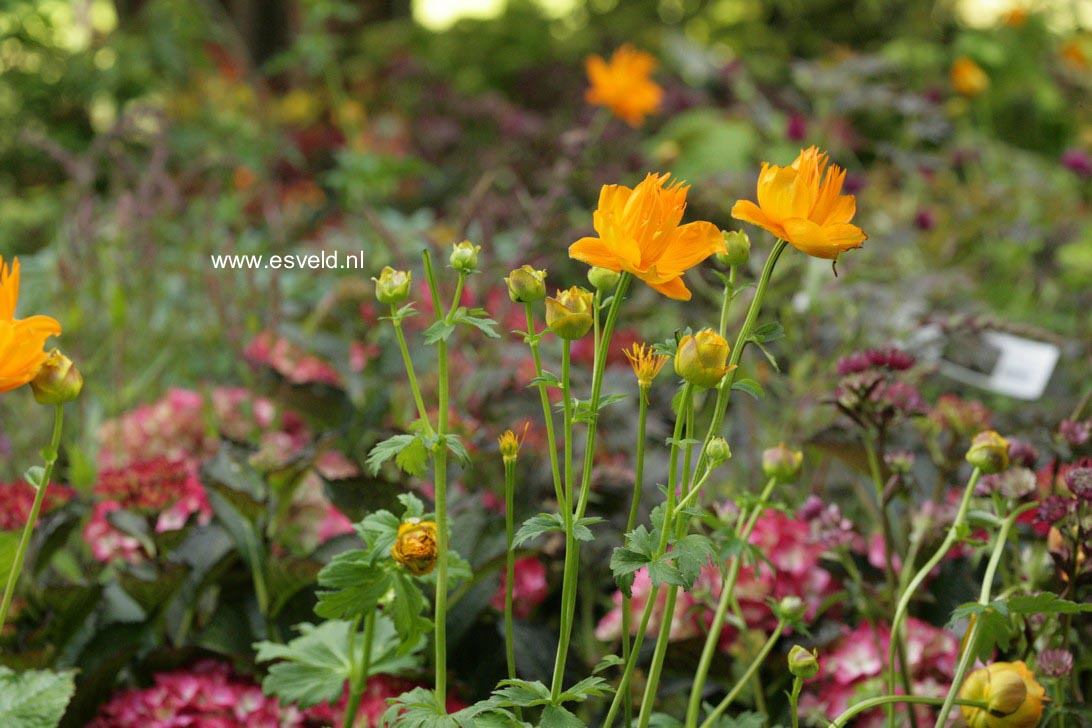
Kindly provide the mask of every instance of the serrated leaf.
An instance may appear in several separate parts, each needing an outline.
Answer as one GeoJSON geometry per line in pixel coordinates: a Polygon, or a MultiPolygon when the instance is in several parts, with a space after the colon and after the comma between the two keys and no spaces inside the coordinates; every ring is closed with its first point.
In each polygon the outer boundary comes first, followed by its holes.
{"type": "Polygon", "coordinates": [[[431,345],[441,341],[446,341],[455,330],[455,324],[446,321],[441,319],[435,322],[426,329],[423,333],[423,339],[426,344],[431,345]]]}
{"type": "Polygon", "coordinates": [[[544,709],[538,728],[586,728],[586,725],[570,712],[561,706],[551,705],[544,709]]]}
{"type": "Polygon", "coordinates": [[[776,372],[780,373],[781,370],[776,358],[770,350],[761,342],[754,341],[753,343],[760,349],[776,372]]]}
{"type": "Polygon", "coordinates": [[[501,680],[493,694],[497,700],[498,704],[507,707],[531,707],[550,704],[552,698],[550,689],[540,681],[530,681],[514,679],[501,680]]]}
{"type": "Polygon", "coordinates": [[[701,572],[703,568],[715,554],[715,549],[709,537],[697,534],[691,534],[674,543],[671,553],[674,562],[684,582],[684,588],[689,589],[693,587],[694,582],[701,572]]]}
{"type": "Polygon", "coordinates": [[[415,580],[402,571],[392,575],[392,583],[394,598],[386,605],[385,614],[389,615],[398,634],[400,643],[399,652],[403,654],[410,652],[421,643],[424,636],[433,626],[431,621],[422,615],[426,607],[425,598],[415,580]]]}
{"type": "Polygon", "coordinates": [[[45,468],[41,466],[36,465],[28,468],[24,473],[23,478],[30,486],[37,490],[41,486],[45,473],[45,468]]]}
{"type": "Polygon", "coordinates": [[[419,437],[415,437],[408,445],[399,451],[395,457],[396,466],[408,474],[417,477],[423,476],[427,470],[428,458],[428,451],[425,445],[419,437]]]}
{"type": "Polygon", "coordinates": [[[612,667],[624,667],[626,663],[624,659],[620,656],[615,654],[609,654],[602,659],[593,669],[592,672],[596,674],[612,667]]]}
{"type": "Polygon", "coordinates": [[[496,321],[488,317],[487,312],[483,309],[472,309],[471,311],[463,313],[457,313],[455,317],[455,322],[473,326],[490,338],[501,338],[494,329],[496,325],[496,321]]]}
{"type": "Polygon", "coordinates": [[[398,434],[378,443],[370,450],[366,463],[373,476],[378,474],[380,467],[386,462],[397,455],[416,441],[421,442],[417,435],[409,434],[398,434]]]}
{"type": "Polygon", "coordinates": [[[529,541],[551,531],[564,531],[564,522],[560,514],[552,513],[541,513],[526,520],[514,537],[513,546],[517,548],[529,541]]]}
{"type": "Polygon", "coordinates": [[[581,519],[574,524],[574,538],[581,541],[593,541],[595,537],[588,526],[595,525],[604,522],[604,519],[599,517],[586,517],[581,519]]]}
{"type": "Polygon", "coordinates": [[[53,728],[57,726],[74,692],[74,673],[69,671],[59,673],[43,670],[16,672],[5,666],[0,666],[0,724],[6,728],[53,728]]]}
{"type": "Polygon", "coordinates": [[[392,588],[392,576],[365,551],[356,550],[336,555],[319,573],[318,583],[324,590],[317,593],[318,603],[315,607],[316,614],[327,619],[350,619],[374,611],[379,600],[392,588]]]}
{"type": "Polygon", "coordinates": [[[535,377],[531,380],[530,385],[540,385],[540,384],[556,388],[562,388],[562,384],[559,378],[553,373],[544,370],[541,375],[535,377]]]}
{"type": "Polygon", "coordinates": [[[560,694],[559,699],[560,702],[581,702],[585,701],[589,698],[607,695],[613,692],[611,685],[603,678],[595,676],[591,676],[580,681],[560,694]]]}
{"type": "Polygon", "coordinates": [[[470,462],[470,455],[458,436],[451,434],[444,435],[444,440],[448,449],[456,458],[461,464],[465,465],[470,462]]]}
{"type": "Polygon", "coordinates": [[[754,329],[751,334],[751,339],[757,343],[769,343],[784,338],[785,334],[783,326],[778,322],[769,322],[754,329]]]}
{"type": "Polygon", "coordinates": [[[741,391],[749,395],[757,400],[763,399],[765,396],[764,390],[758,382],[752,379],[744,378],[733,382],[731,389],[741,391]]]}

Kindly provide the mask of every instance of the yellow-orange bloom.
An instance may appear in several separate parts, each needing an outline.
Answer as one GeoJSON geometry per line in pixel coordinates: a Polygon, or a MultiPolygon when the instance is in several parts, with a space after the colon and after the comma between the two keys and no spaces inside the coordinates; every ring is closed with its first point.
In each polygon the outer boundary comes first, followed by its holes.
{"type": "Polygon", "coordinates": [[[954,89],[963,96],[973,97],[981,94],[990,86],[990,78],[983,69],[974,61],[967,57],[959,57],[953,64],[950,70],[950,80],[954,89]]]}
{"type": "Polygon", "coordinates": [[[34,316],[21,320],[14,319],[19,291],[19,262],[16,258],[8,268],[0,255],[0,393],[6,392],[28,383],[35,377],[48,355],[44,348],[46,340],[61,333],[61,326],[55,319],[45,316],[34,316]]]}
{"type": "Polygon", "coordinates": [[[814,146],[802,151],[790,166],[784,167],[763,163],[757,186],[757,205],[749,200],[738,200],[730,212],[733,218],[758,225],[807,254],[818,258],[835,259],[841,253],[860,246],[867,236],[860,228],[850,223],[856,211],[855,196],[841,194],[846,172],[836,165],[828,163],[828,155],[814,146]]]}
{"type": "Polygon", "coordinates": [[[1063,43],[1059,51],[1059,55],[1066,64],[1077,70],[1083,70],[1088,69],[1090,62],[1089,58],[1081,44],[1078,40],[1072,39],[1063,43]]]}
{"type": "Polygon", "coordinates": [[[1044,708],[1043,703],[1050,699],[1045,697],[1045,689],[1036,679],[1023,661],[993,663],[972,673],[965,681],[960,691],[960,699],[986,702],[989,708],[961,705],[961,713],[969,728],[1034,728],[1039,724],[1044,708]]]}
{"type": "Polygon", "coordinates": [[[664,90],[649,77],[657,64],[652,56],[627,44],[620,47],[612,55],[609,62],[595,54],[586,58],[586,69],[590,85],[584,97],[588,103],[607,107],[618,117],[635,127],[642,124],[646,116],[659,110],[664,90]]]}
{"type": "Polygon", "coordinates": [[[395,543],[391,549],[392,558],[416,576],[421,576],[429,573],[433,570],[439,550],[436,524],[432,521],[423,521],[417,518],[410,518],[399,526],[395,543]]]}
{"type": "Polygon", "coordinates": [[[514,462],[518,457],[519,451],[525,438],[530,425],[530,421],[526,422],[521,434],[516,435],[514,431],[510,429],[506,430],[498,439],[499,449],[502,455],[502,459],[506,463],[514,462]]]}
{"type": "Polygon", "coordinates": [[[631,348],[622,351],[629,361],[637,378],[640,390],[647,391],[651,386],[652,382],[670,358],[669,356],[655,353],[651,347],[641,343],[634,343],[631,348]]]}
{"type": "Polygon", "coordinates": [[[718,228],[709,222],[696,222],[680,225],[689,187],[680,182],[666,186],[670,174],[650,174],[633,189],[619,185],[606,185],[602,189],[593,219],[598,238],[584,237],[570,246],[570,257],[598,267],[629,272],[662,294],[677,300],[689,300],[692,296],[682,279],[683,273],[713,254],[726,252],[724,240],[718,228]]]}

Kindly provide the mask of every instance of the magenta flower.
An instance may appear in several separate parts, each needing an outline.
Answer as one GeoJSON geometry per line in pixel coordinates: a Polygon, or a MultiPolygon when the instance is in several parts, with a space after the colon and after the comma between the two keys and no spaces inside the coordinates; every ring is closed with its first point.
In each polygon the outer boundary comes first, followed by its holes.
{"type": "MultiPolygon", "coordinates": [[[[545,566],[534,556],[527,556],[514,561],[513,600],[513,611],[516,617],[523,619],[527,618],[535,607],[542,603],[548,595],[549,591],[545,566]]],[[[503,610],[507,580],[507,574],[502,571],[500,586],[491,601],[492,606],[498,610],[503,610]]]]}

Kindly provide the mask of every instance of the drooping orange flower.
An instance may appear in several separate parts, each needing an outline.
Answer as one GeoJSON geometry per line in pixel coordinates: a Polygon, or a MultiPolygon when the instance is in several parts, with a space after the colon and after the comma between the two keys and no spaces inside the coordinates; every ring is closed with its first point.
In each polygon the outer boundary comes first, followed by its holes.
{"type": "Polygon", "coordinates": [[[987,703],[988,708],[961,705],[961,713],[969,728],[1034,728],[1038,726],[1044,710],[1044,702],[1049,701],[1044,689],[1023,661],[1010,662],[997,662],[975,671],[967,678],[960,690],[960,697],[965,700],[975,700],[987,703]]]}
{"type": "Polygon", "coordinates": [[[657,65],[656,60],[650,55],[627,44],[620,47],[612,55],[609,62],[595,54],[586,59],[586,70],[590,84],[585,95],[587,103],[607,107],[618,117],[634,127],[641,126],[646,116],[658,110],[663,96],[663,89],[651,79],[650,75],[657,65]]]}
{"type": "Polygon", "coordinates": [[[28,383],[35,377],[48,355],[44,348],[46,340],[61,333],[61,325],[55,320],[46,316],[34,316],[21,320],[14,319],[19,290],[19,261],[15,258],[9,269],[0,255],[0,393],[6,392],[28,383]]]}
{"type": "Polygon", "coordinates": [[[601,268],[628,272],[662,294],[677,300],[690,300],[691,294],[682,280],[683,273],[714,254],[726,252],[724,239],[717,227],[708,222],[696,222],[680,225],[689,187],[680,182],[667,186],[669,174],[650,174],[633,189],[620,185],[603,186],[593,219],[594,227],[600,237],[585,237],[572,244],[569,249],[570,257],[601,268]]]}
{"type": "Polygon", "coordinates": [[[784,167],[763,163],[757,186],[757,204],[747,200],[737,201],[730,212],[733,218],[758,225],[807,254],[818,258],[835,259],[841,253],[860,246],[867,236],[860,228],[850,223],[856,211],[855,196],[841,194],[846,172],[836,165],[828,163],[828,155],[814,146],[802,151],[790,166],[784,167]]]}

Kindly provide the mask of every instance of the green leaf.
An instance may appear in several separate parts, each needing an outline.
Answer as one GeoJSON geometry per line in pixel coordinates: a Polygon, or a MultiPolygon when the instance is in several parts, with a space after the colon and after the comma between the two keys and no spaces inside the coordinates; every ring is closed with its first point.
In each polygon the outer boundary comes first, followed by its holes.
{"type": "Polygon", "coordinates": [[[423,333],[425,343],[431,345],[436,343],[442,340],[446,341],[455,330],[455,325],[444,320],[438,320],[426,329],[423,333]]]}
{"type": "Polygon", "coordinates": [[[581,721],[574,715],[563,707],[555,705],[551,705],[544,709],[538,728],[586,728],[586,724],[581,721]]]}
{"type": "Polygon", "coordinates": [[[595,537],[588,526],[595,525],[604,522],[604,519],[599,517],[585,517],[574,523],[574,538],[581,541],[593,541],[595,537]]]}
{"type": "Polygon", "coordinates": [[[755,341],[754,343],[763,353],[775,371],[780,373],[781,370],[776,358],[773,354],[763,343],[755,341]]]}
{"type": "Polygon", "coordinates": [[[315,608],[316,614],[327,619],[350,619],[373,611],[392,586],[392,576],[365,551],[355,550],[336,555],[319,573],[318,584],[328,590],[317,592],[318,602],[315,608]]]}
{"type": "Polygon", "coordinates": [[[45,467],[35,465],[30,467],[25,471],[23,476],[25,481],[35,489],[40,488],[45,474],[45,467]]]}
{"type": "Polygon", "coordinates": [[[741,391],[751,396],[757,400],[765,397],[764,391],[759,383],[752,379],[745,378],[733,382],[731,389],[741,391]]]}
{"type": "Polygon", "coordinates": [[[56,728],[74,692],[74,672],[68,671],[59,673],[42,670],[16,672],[5,666],[0,666],[0,724],[6,728],[56,728]]]}
{"type": "Polygon", "coordinates": [[[400,459],[395,461],[401,468],[411,475],[419,474],[406,469],[405,464],[422,473],[427,459],[427,449],[419,436],[411,434],[398,434],[376,444],[369,453],[366,462],[373,476],[378,474],[379,470],[383,464],[393,457],[400,455],[406,449],[414,447],[407,460],[400,459]]]}
{"type": "Polygon", "coordinates": [[[444,437],[448,450],[457,458],[459,462],[465,466],[470,462],[470,457],[468,452],[460,439],[457,435],[447,434],[444,437]]]}
{"type": "Polygon", "coordinates": [[[536,386],[542,384],[551,387],[558,388],[562,388],[562,384],[559,378],[553,373],[544,370],[541,376],[537,376],[532,379],[530,384],[536,386]]]}
{"type": "MultiPolygon", "coordinates": [[[[397,538],[397,532],[402,521],[388,510],[379,510],[366,516],[356,528],[361,538],[369,547],[369,554],[373,560],[388,556],[397,538]]],[[[404,494],[400,494],[398,499],[401,499],[404,494]]]]}
{"type": "Polygon", "coordinates": [[[778,322],[769,322],[754,329],[751,334],[751,340],[757,343],[767,343],[779,340],[785,337],[785,332],[783,326],[778,322]]]}
{"type": "Polygon", "coordinates": [[[417,477],[421,477],[426,473],[428,462],[428,451],[420,437],[414,437],[412,441],[404,448],[398,452],[395,458],[396,465],[407,474],[417,477]]]}
{"type": "Polygon", "coordinates": [[[456,313],[455,322],[472,326],[478,329],[489,338],[501,338],[494,329],[496,322],[492,319],[488,317],[488,312],[483,309],[477,308],[466,311],[460,308],[456,313]]]}
{"type": "Polygon", "coordinates": [[[529,681],[514,679],[501,680],[493,694],[498,704],[507,707],[531,707],[550,704],[552,698],[550,689],[540,681],[529,681]]]}
{"type": "Polygon", "coordinates": [[[513,546],[519,547],[526,542],[552,531],[564,531],[564,522],[560,514],[552,513],[542,513],[525,521],[514,537],[513,546]]]}
{"type": "Polygon", "coordinates": [[[385,612],[390,615],[401,642],[400,652],[408,653],[421,643],[423,637],[433,626],[431,621],[421,615],[426,606],[425,599],[418,585],[412,577],[404,572],[396,572],[392,577],[394,597],[387,606],[385,612]]]}
{"type": "Polygon", "coordinates": [[[478,702],[449,716],[445,708],[439,705],[434,692],[424,688],[416,688],[396,698],[381,717],[379,724],[382,728],[513,728],[525,725],[516,720],[509,712],[500,707],[493,698],[478,702]]]}
{"type": "Polygon", "coordinates": [[[582,702],[594,697],[600,697],[613,693],[613,688],[604,678],[593,676],[582,680],[560,694],[559,699],[560,702],[582,702]]]}
{"type": "Polygon", "coordinates": [[[689,589],[693,587],[694,582],[701,572],[703,568],[715,554],[716,551],[711,540],[705,536],[697,534],[691,534],[674,543],[671,555],[676,566],[684,582],[684,588],[689,589]]]}
{"type": "Polygon", "coordinates": [[[1001,599],[996,600],[990,604],[996,608],[1003,602],[1007,602],[1007,607],[1010,612],[1021,614],[1075,614],[1083,612],[1092,612],[1092,603],[1077,603],[1059,598],[1056,594],[1047,592],[1034,595],[1025,595],[1011,596],[1007,600],[1001,599]]]}
{"type": "Polygon", "coordinates": [[[614,654],[608,654],[593,668],[592,673],[598,673],[612,667],[624,667],[626,663],[621,656],[614,654]]]}

